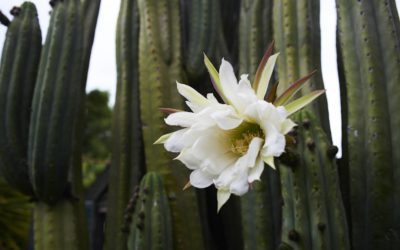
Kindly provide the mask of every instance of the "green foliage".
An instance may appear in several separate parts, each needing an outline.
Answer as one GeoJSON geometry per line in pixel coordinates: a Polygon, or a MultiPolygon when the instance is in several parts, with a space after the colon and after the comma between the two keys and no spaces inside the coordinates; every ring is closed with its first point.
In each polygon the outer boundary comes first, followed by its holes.
{"type": "Polygon", "coordinates": [[[93,90],[86,95],[86,107],[85,124],[83,146],[83,154],[84,158],[88,159],[99,160],[106,160],[110,157],[111,145],[111,118],[112,112],[108,105],[109,98],[109,94],[105,91],[93,90]]]}
{"type": "Polygon", "coordinates": [[[31,221],[31,205],[28,201],[28,197],[23,195],[4,182],[6,181],[0,176],[0,244],[0,249],[9,250],[27,249],[29,229],[31,221]]]}
{"type": "Polygon", "coordinates": [[[86,101],[85,103],[86,109],[84,134],[82,151],[82,167],[83,185],[86,187],[90,186],[95,180],[98,174],[105,169],[110,160],[111,142],[111,118],[112,112],[108,105],[109,95],[106,91],[93,90],[86,95],[86,101]]]}

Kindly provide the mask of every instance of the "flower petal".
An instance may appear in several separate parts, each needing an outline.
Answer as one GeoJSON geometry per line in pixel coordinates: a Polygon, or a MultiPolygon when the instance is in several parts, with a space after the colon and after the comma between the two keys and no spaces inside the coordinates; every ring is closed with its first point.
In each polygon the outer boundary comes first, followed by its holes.
{"type": "Polygon", "coordinates": [[[218,205],[217,212],[219,212],[219,211],[223,205],[227,202],[230,196],[231,195],[229,191],[221,189],[218,189],[217,193],[217,197],[218,205]]]}
{"type": "Polygon", "coordinates": [[[264,161],[260,158],[262,157],[258,157],[256,161],[256,163],[254,167],[249,170],[248,182],[251,183],[257,180],[260,180],[261,175],[264,169],[264,161]]]}
{"type": "Polygon", "coordinates": [[[175,159],[180,161],[188,168],[192,170],[198,169],[201,164],[201,160],[199,159],[193,154],[191,149],[190,148],[188,149],[183,149],[181,152],[175,159]]]}
{"type": "Polygon", "coordinates": [[[182,150],[185,146],[185,142],[183,139],[183,134],[188,130],[186,129],[182,129],[172,133],[171,134],[168,139],[164,142],[164,146],[167,151],[172,152],[181,152],[182,150]]]}
{"type": "Polygon", "coordinates": [[[153,143],[155,144],[164,144],[169,138],[173,133],[169,133],[167,134],[162,135],[159,139],[158,139],[153,143]]]}
{"type": "Polygon", "coordinates": [[[291,119],[285,119],[285,120],[281,125],[281,127],[280,132],[285,135],[286,134],[292,130],[295,126],[297,126],[296,122],[295,124],[291,119]]]}
{"type": "Polygon", "coordinates": [[[248,192],[249,186],[249,184],[247,178],[246,178],[247,176],[244,172],[243,175],[239,178],[235,179],[231,184],[229,188],[229,191],[234,194],[240,196],[248,192]]]}
{"type": "Polygon", "coordinates": [[[184,97],[191,103],[196,106],[201,107],[205,106],[209,104],[209,100],[203,96],[190,86],[177,82],[177,88],[179,93],[184,97]]]}
{"type": "Polygon", "coordinates": [[[224,92],[223,93],[223,88],[221,84],[220,78],[218,73],[214,66],[206,55],[204,53],[204,62],[207,69],[210,75],[211,81],[217,93],[218,93],[225,103],[228,103],[229,101],[224,92]]]}
{"type": "Polygon", "coordinates": [[[235,101],[237,93],[236,94],[237,87],[238,89],[238,84],[232,65],[228,62],[226,60],[222,59],[222,60],[219,71],[219,76],[223,93],[224,97],[225,95],[229,102],[225,104],[230,104],[235,105],[235,101]]]}
{"type": "Polygon", "coordinates": [[[250,144],[247,152],[245,155],[247,158],[247,166],[251,168],[255,166],[257,157],[258,157],[262,144],[264,140],[260,138],[256,137],[254,138],[253,138],[250,144]]]}
{"type": "Polygon", "coordinates": [[[288,113],[287,115],[289,116],[294,113],[301,109],[310,103],[315,99],[324,93],[325,93],[325,90],[318,90],[310,93],[297,99],[286,105],[285,106],[286,109],[288,113]]]}
{"type": "Polygon", "coordinates": [[[220,128],[224,130],[229,130],[237,127],[241,124],[243,120],[234,113],[233,110],[227,109],[218,111],[212,113],[211,116],[215,121],[220,128]]]}
{"type": "Polygon", "coordinates": [[[263,161],[271,167],[271,168],[276,169],[274,162],[274,158],[273,156],[269,156],[265,157],[262,156],[263,161]]]}
{"type": "Polygon", "coordinates": [[[270,79],[272,75],[276,61],[279,55],[279,53],[273,54],[275,55],[270,56],[262,72],[261,76],[256,93],[258,99],[263,100],[266,94],[270,79]]]}
{"type": "Polygon", "coordinates": [[[198,119],[197,118],[195,113],[189,112],[177,112],[169,115],[165,120],[166,124],[173,126],[189,127],[196,123],[198,119]]]}
{"type": "Polygon", "coordinates": [[[190,174],[190,182],[192,186],[199,188],[205,188],[209,186],[213,183],[213,181],[212,177],[201,170],[199,169],[195,170],[190,174]]]}

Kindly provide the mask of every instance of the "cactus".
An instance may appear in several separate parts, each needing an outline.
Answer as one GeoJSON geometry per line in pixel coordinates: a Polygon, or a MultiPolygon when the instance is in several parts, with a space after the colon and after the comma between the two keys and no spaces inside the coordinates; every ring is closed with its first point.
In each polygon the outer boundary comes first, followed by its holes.
{"type": "Polygon", "coordinates": [[[163,114],[160,113],[159,108],[164,107],[182,107],[182,101],[176,90],[175,80],[182,81],[181,44],[180,46],[179,0],[168,1],[138,0],[140,15],[139,60],[139,75],[140,107],[146,164],[148,171],[156,171],[162,174],[165,180],[172,213],[174,242],[174,249],[203,249],[203,237],[196,195],[193,189],[183,192],[182,189],[188,181],[188,172],[182,167],[172,163],[170,158],[161,146],[152,145],[160,136],[166,132],[166,128],[163,124],[163,114]]]}
{"type": "MultiPolygon", "coordinates": [[[[281,209],[280,200],[279,180],[277,172],[268,167],[265,169],[261,178],[261,182],[253,184],[253,189],[247,194],[241,197],[241,212],[244,249],[276,249],[280,240],[281,209]]],[[[254,0],[252,1],[242,1],[239,25],[239,72],[242,74],[249,74],[250,80],[252,82],[262,56],[267,46],[268,41],[272,41],[272,26],[270,21],[272,12],[272,2],[265,0],[254,0]]]]}
{"type": "Polygon", "coordinates": [[[110,171],[110,175],[109,192],[114,195],[108,197],[108,211],[106,227],[106,247],[109,249],[126,249],[126,236],[121,230],[123,219],[123,213],[133,187],[138,185],[141,177],[144,171],[144,161],[139,108],[138,46],[139,30],[139,21],[137,0],[122,0],[121,4],[117,27],[117,94],[113,117],[113,144],[112,163],[110,171]]]}
{"type": "Polygon", "coordinates": [[[77,229],[79,227],[79,223],[77,219],[74,201],[62,200],[53,206],[42,202],[35,203],[34,210],[34,248],[44,250],[61,249],[59,250],[81,249],[85,248],[79,248],[79,236],[77,229]]]}
{"type": "Polygon", "coordinates": [[[400,241],[400,185],[397,180],[400,176],[400,117],[398,110],[400,99],[400,72],[399,68],[400,58],[400,27],[398,15],[394,1],[389,0],[385,1],[372,0],[354,1],[337,0],[339,46],[339,64],[343,78],[341,82],[341,89],[343,109],[343,155],[347,164],[349,178],[352,237],[352,244],[355,250],[362,249],[397,249],[400,241]]]}
{"type": "Polygon", "coordinates": [[[41,33],[37,16],[36,7],[31,3],[25,2],[19,10],[19,14],[15,16],[8,28],[7,33],[7,37],[4,45],[0,69],[0,114],[1,118],[0,129],[0,172],[8,182],[10,184],[21,192],[28,195],[33,195],[33,190],[28,175],[27,159],[28,133],[32,97],[39,63],[41,48],[41,33]]]}
{"type": "Polygon", "coordinates": [[[183,1],[182,12],[184,15],[183,23],[188,25],[184,30],[184,35],[185,43],[183,44],[185,59],[185,68],[191,83],[198,81],[200,78],[204,80],[204,76],[208,76],[203,61],[203,53],[207,54],[212,60],[220,60],[222,54],[223,55],[228,56],[227,44],[226,43],[223,32],[221,13],[221,0],[205,0],[195,1],[183,1]]]}
{"type": "MultiPolygon", "coordinates": [[[[274,39],[276,43],[276,48],[280,54],[277,65],[279,85],[278,92],[282,92],[282,90],[287,89],[290,84],[301,77],[307,75],[314,70],[318,70],[317,74],[311,79],[309,84],[300,90],[300,95],[311,92],[310,90],[320,89],[324,89],[320,67],[320,47],[319,1],[315,0],[301,0],[297,1],[287,0],[273,0],[273,21],[274,39]]],[[[329,118],[326,97],[322,96],[310,106],[315,112],[321,123],[324,130],[330,139],[330,133],[329,118]]]]}
{"type": "Polygon", "coordinates": [[[293,133],[297,145],[288,148],[286,155],[283,155],[279,169],[283,201],[282,221],[282,243],[281,248],[288,247],[294,249],[350,249],[345,211],[343,205],[340,191],[337,167],[335,161],[335,156],[337,152],[337,148],[330,145],[330,141],[318,124],[317,118],[308,110],[304,110],[297,113],[293,119],[299,125],[293,133]]]}
{"type": "Polygon", "coordinates": [[[45,44],[41,56],[41,60],[32,105],[32,113],[29,134],[28,159],[30,177],[37,197],[41,200],[50,204],[58,201],[66,190],[69,170],[71,162],[71,157],[76,120],[81,97],[81,84],[82,34],[80,12],[80,2],[76,0],[56,1],[52,14],[45,44]]]}
{"type": "Polygon", "coordinates": [[[162,249],[164,250],[173,249],[173,245],[171,217],[168,199],[167,195],[161,175],[154,172],[150,172],[145,175],[141,181],[140,186],[135,192],[128,205],[125,216],[129,229],[129,233],[127,243],[127,249],[131,250],[136,249],[147,249],[151,250],[162,249]]]}

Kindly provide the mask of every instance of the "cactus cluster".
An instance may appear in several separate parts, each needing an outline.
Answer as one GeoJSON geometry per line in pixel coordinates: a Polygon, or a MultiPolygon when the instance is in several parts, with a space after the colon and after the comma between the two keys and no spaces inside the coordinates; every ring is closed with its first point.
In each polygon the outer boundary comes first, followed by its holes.
{"type": "Polygon", "coordinates": [[[2,100],[0,105],[2,120],[0,131],[1,148],[0,153],[0,165],[1,173],[9,183],[25,194],[29,195],[34,203],[34,245],[36,249],[58,249],[62,246],[66,249],[87,249],[87,243],[83,208],[82,193],[78,191],[82,185],[80,166],[74,166],[74,160],[77,159],[75,146],[78,122],[78,118],[81,113],[90,52],[97,14],[100,1],[85,1],[83,5],[88,14],[84,20],[80,0],[66,0],[62,1],[51,1],[52,11],[46,40],[42,49],[41,33],[34,3],[26,2],[20,7],[14,7],[11,12],[15,16],[8,25],[7,36],[3,52],[0,70],[0,85],[2,100]]]}
{"type": "MultiPolygon", "coordinates": [[[[161,147],[152,144],[162,135],[169,132],[163,122],[164,114],[158,109],[166,107],[184,108],[183,101],[176,91],[176,81],[187,83],[202,92],[211,92],[208,73],[203,65],[203,52],[216,64],[223,56],[236,64],[235,72],[249,74],[251,82],[267,44],[274,40],[276,44],[269,49],[280,53],[274,78],[281,84],[270,85],[279,93],[302,76],[301,81],[311,80],[300,92],[323,89],[320,60],[319,0],[198,0],[121,0],[117,29],[117,94],[113,120],[113,148],[109,180],[107,216],[104,236],[106,249],[337,249],[398,249],[400,245],[400,184],[396,181],[400,174],[400,119],[397,111],[400,99],[400,24],[394,0],[336,0],[338,17],[338,51],[343,123],[343,155],[338,169],[335,159],[337,149],[331,145],[327,105],[325,97],[292,118],[299,125],[287,138],[286,152],[276,162],[277,170],[265,169],[260,182],[253,185],[251,191],[241,198],[232,199],[217,215],[214,190],[181,189],[188,183],[189,172],[181,166],[161,147]]],[[[32,197],[34,204],[34,244],[36,249],[87,249],[80,161],[84,96],[87,74],[100,0],[51,0],[53,8],[47,37],[42,50],[40,30],[35,6],[28,2],[12,10],[14,17],[11,21],[0,12],[0,23],[8,27],[0,67],[0,173],[11,186],[32,197]]]]}

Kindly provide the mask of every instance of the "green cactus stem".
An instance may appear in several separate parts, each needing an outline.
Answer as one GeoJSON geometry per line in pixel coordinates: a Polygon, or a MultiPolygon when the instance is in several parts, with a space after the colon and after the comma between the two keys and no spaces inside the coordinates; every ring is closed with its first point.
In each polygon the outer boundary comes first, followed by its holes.
{"type": "Polygon", "coordinates": [[[227,44],[224,37],[222,24],[221,11],[221,0],[201,0],[199,1],[183,1],[184,24],[187,24],[184,34],[185,43],[184,44],[185,56],[184,58],[185,68],[191,83],[204,76],[208,76],[203,60],[205,52],[212,60],[220,60],[222,55],[228,56],[227,44]]]}
{"type": "Polygon", "coordinates": [[[140,188],[135,191],[134,194],[128,204],[125,215],[126,223],[128,227],[129,234],[127,240],[128,250],[140,249],[157,250],[172,250],[173,248],[172,226],[171,221],[171,214],[167,195],[161,175],[154,172],[150,172],[145,175],[141,181],[140,188]]]}
{"type": "Polygon", "coordinates": [[[297,144],[288,148],[286,153],[281,157],[281,163],[279,167],[283,201],[282,214],[282,239],[283,245],[291,246],[294,249],[301,249],[314,250],[321,249],[332,250],[341,249],[345,250],[350,248],[346,218],[340,190],[338,174],[335,159],[337,148],[330,145],[329,139],[318,124],[318,120],[309,110],[302,110],[292,119],[298,124],[297,128],[292,134],[297,144]]]}
{"type": "Polygon", "coordinates": [[[77,228],[79,226],[78,217],[76,213],[78,211],[75,209],[77,200],[63,200],[54,205],[48,205],[42,202],[36,202],[34,205],[34,249],[51,250],[57,249],[62,250],[66,250],[85,249],[79,247],[79,234],[77,228]]]}
{"type": "Polygon", "coordinates": [[[252,81],[260,61],[268,45],[272,40],[272,1],[268,0],[246,0],[241,2],[241,7],[239,23],[239,74],[248,74],[250,82],[252,81]]]}
{"type": "Polygon", "coordinates": [[[189,171],[182,166],[172,162],[170,157],[160,145],[156,146],[152,144],[162,135],[168,132],[163,120],[164,116],[158,109],[162,107],[182,108],[183,100],[177,92],[175,81],[182,81],[182,64],[180,39],[181,41],[179,0],[168,1],[164,0],[159,1],[153,0],[139,0],[140,22],[139,55],[140,109],[146,162],[146,166],[149,171],[156,171],[162,174],[165,181],[172,212],[174,243],[174,249],[204,249],[201,223],[195,190],[191,189],[184,191],[182,189],[188,181],[189,171]]]}
{"type": "Polygon", "coordinates": [[[374,0],[352,1],[337,0],[339,48],[339,63],[342,77],[341,87],[343,110],[343,154],[348,164],[344,169],[348,169],[350,196],[352,243],[354,249],[397,249],[400,242],[400,185],[397,180],[400,176],[400,116],[398,110],[400,103],[400,27],[398,14],[396,10],[395,2],[390,0],[384,1],[374,0]]]}
{"type": "Polygon", "coordinates": [[[113,194],[108,197],[108,209],[106,227],[106,249],[126,249],[126,235],[121,231],[124,215],[124,211],[133,187],[137,186],[144,171],[144,157],[139,107],[139,87],[138,64],[139,17],[137,0],[123,0],[121,3],[117,26],[117,94],[113,117],[113,145],[112,160],[110,174],[109,192],[113,194]]]}
{"type": "Polygon", "coordinates": [[[6,26],[9,26],[10,22],[10,21],[6,15],[4,15],[0,10],[0,23],[6,26]]]}
{"type": "Polygon", "coordinates": [[[29,132],[28,160],[30,177],[36,194],[39,200],[49,203],[54,203],[61,198],[66,189],[71,160],[76,123],[81,96],[81,80],[82,36],[80,5],[80,0],[65,0],[55,2],[45,44],[42,52],[32,105],[32,113],[29,132]]]}
{"type": "MultiPolygon", "coordinates": [[[[318,0],[300,0],[296,1],[290,0],[273,0],[273,24],[274,38],[276,46],[276,51],[280,53],[277,65],[279,82],[278,93],[286,89],[296,80],[316,70],[318,71],[316,75],[311,78],[309,83],[298,92],[300,96],[313,90],[324,89],[324,85],[322,80],[320,58],[320,17],[319,13],[320,9],[318,0]]],[[[324,130],[330,139],[329,113],[328,112],[326,96],[322,96],[309,106],[317,115],[321,123],[324,130]]]]}
{"type": "Polygon", "coordinates": [[[33,195],[33,190],[28,175],[27,159],[28,135],[31,106],[32,97],[37,73],[41,50],[41,33],[38,20],[36,7],[31,2],[25,2],[21,7],[17,16],[16,15],[8,28],[2,55],[0,69],[0,173],[7,181],[11,185],[16,188],[21,192],[28,195],[33,195]]]}

